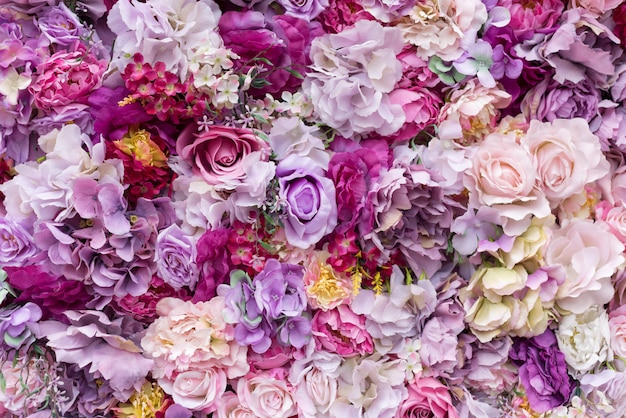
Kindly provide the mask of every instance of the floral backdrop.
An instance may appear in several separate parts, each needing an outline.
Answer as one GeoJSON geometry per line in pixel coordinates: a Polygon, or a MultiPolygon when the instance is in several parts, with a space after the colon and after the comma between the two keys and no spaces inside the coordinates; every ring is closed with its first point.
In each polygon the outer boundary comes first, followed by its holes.
{"type": "Polygon", "coordinates": [[[0,0],[0,417],[234,418],[567,417],[626,417],[626,65],[626,3],[615,0],[0,0]]]}

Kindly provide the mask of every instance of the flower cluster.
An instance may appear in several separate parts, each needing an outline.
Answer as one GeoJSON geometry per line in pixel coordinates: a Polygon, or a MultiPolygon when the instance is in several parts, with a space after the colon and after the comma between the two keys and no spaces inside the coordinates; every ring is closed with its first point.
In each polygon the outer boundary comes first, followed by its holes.
{"type": "Polygon", "coordinates": [[[626,417],[626,4],[613,0],[0,0],[0,417],[172,418],[521,417],[626,417]]]}

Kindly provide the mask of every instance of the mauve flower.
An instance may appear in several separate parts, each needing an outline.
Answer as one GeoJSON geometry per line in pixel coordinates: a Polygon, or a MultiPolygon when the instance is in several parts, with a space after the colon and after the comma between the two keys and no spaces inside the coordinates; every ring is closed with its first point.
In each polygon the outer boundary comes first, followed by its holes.
{"type": "Polygon", "coordinates": [[[522,112],[529,119],[534,119],[551,122],[557,119],[563,119],[582,118],[589,122],[598,115],[598,104],[601,99],[599,90],[594,87],[588,80],[584,80],[576,84],[568,81],[564,83],[559,83],[554,80],[546,79],[526,93],[521,105],[522,112]]]}
{"type": "Polygon", "coordinates": [[[196,244],[196,264],[199,271],[198,283],[193,298],[193,302],[205,301],[209,300],[215,296],[217,287],[228,280],[229,274],[233,267],[227,247],[231,230],[221,227],[211,230],[207,230],[198,240],[196,244]]]}
{"type": "Polygon", "coordinates": [[[35,336],[39,331],[37,323],[42,317],[42,311],[39,306],[31,302],[28,302],[21,306],[7,307],[0,309],[0,335],[5,346],[17,349],[23,346],[27,347],[35,341],[35,336]]]}
{"type": "Polygon", "coordinates": [[[373,16],[363,9],[361,2],[356,0],[329,0],[329,6],[319,15],[317,20],[321,22],[326,33],[337,33],[342,31],[356,23],[356,21],[363,19],[370,20],[374,20],[373,16]]]}
{"type": "Polygon", "coordinates": [[[39,75],[28,89],[34,97],[36,107],[47,112],[54,110],[61,109],[65,106],[72,103],[85,103],[89,93],[100,86],[107,64],[105,60],[98,60],[91,52],[86,50],[84,46],[80,45],[72,52],[60,51],[53,55],[38,68],[39,75]]]}
{"type": "Polygon", "coordinates": [[[248,10],[243,12],[235,11],[225,12],[219,22],[220,34],[224,41],[224,45],[241,58],[234,64],[236,68],[245,73],[255,64],[254,59],[261,55],[270,62],[271,69],[267,71],[260,71],[258,77],[270,83],[259,88],[251,89],[255,93],[261,95],[286,91],[295,91],[303,81],[286,70],[292,70],[304,74],[306,67],[311,62],[308,58],[311,40],[322,33],[320,26],[315,22],[310,23],[297,17],[285,15],[265,15],[260,12],[248,10]]]}
{"type": "Polygon", "coordinates": [[[519,366],[519,374],[531,407],[537,412],[542,413],[568,402],[573,391],[574,387],[572,380],[568,374],[564,356],[557,346],[557,340],[552,331],[548,330],[542,334],[531,339],[519,339],[515,341],[510,354],[512,361],[519,366]]]}
{"type": "Polygon", "coordinates": [[[168,284],[177,290],[185,286],[194,291],[198,278],[198,270],[196,264],[196,245],[195,240],[188,236],[175,224],[159,232],[156,245],[155,260],[160,277],[168,284]]]}
{"type": "Polygon", "coordinates": [[[64,312],[71,325],[67,325],[56,321],[45,321],[40,324],[39,338],[48,338],[48,345],[54,352],[58,361],[75,364],[82,368],[89,366],[89,371],[98,377],[106,380],[114,391],[114,395],[118,400],[126,401],[134,391],[140,390],[153,365],[153,361],[143,357],[137,339],[143,329],[142,325],[128,317],[117,318],[111,321],[103,312],[93,311],[68,311],[64,312]],[[121,363],[125,367],[118,367],[121,363]]]}
{"type": "Polygon", "coordinates": [[[403,0],[362,0],[361,3],[363,8],[373,15],[377,19],[383,22],[388,23],[397,19],[409,13],[410,10],[414,7],[418,0],[411,0],[407,1],[403,0]]]}
{"type": "Polygon", "coordinates": [[[86,35],[86,29],[75,14],[62,2],[56,6],[51,7],[38,17],[37,22],[38,26],[42,33],[51,43],[63,46],[68,46],[79,40],[86,35]]]}
{"type": "Polygon", "coordinates": [[[30,263],[31,260],[38,252],[32,236],[22,225],[8,218],[2,217],[0,219],[0,263],[3,267],[19,267],[30,263]]]}
{"type": "Polygon", "coordinates": [[[422,377],[407,385],[408,397],[402,403],[395,416],[397,418],[418,418],[423,416],[427,416],[435,418],[455,418],[460,417],[452,402],[452,398],[449,389],[434,378],[428,377],[422,377]]]}
{"type": "Polygon", "coordinates": [[[316,312],[312,320],[313,330],[313,334],[317,349],[338,354],[345,358],[361,355],[372,354],[374,349],[372,337],[365,329],[365,316],[355,314],[348,305],[340,305],[333,309],[326,311],[320,310],[316,312]]]}
{"type": "Polygon", "coordinates": [[[317,17],[323,10],[329,6],[329,0],[276,0],[285,10],[285,13],[291,15],[307,20],[311,20],[317,17]]]}
{"type": "Polygon", "coordinates": [[[381,135],[390,135],[400,129],[405,120],[405,116],[400,105],[391,103],[389,94],[402,76],[402,63],[395,57],[405,48],[400,31],[393,27],[383,27],[379,22],[360,20],[353,26],[337,34],[326,34],[314,40],[311,47],[312,71],[308,73],[303,86],[304,90],[311,98],[314,108],[322,122],[337,130],[344,137],[375,132],[381,135]]]}
{"type": "Polygon", "coordinates": [[[191,124],[182,132],[177,141],[176,146],[177,153],[192,166],[194,174],[201,176],[206,182],[212,185],[217,185],[229,181],[242,180],[246,174],[244,170],[243,161],[247,155],[259,151],[259,157],[266,162],[269,157],[269,146],[253,131],[249,129],[224,126],[215,126],[197,134],[195,125],[191,124]]]}
{"type": "Polygon", "coordinates": [[[609,369],[605,369],[595,373],[589,373],[583,376],[580,380],[580,389],[588,403],[587,404],[594,416],[601,416],[604,418],[622,418],[626,413],[626,372],[609,369]]]}
{"type": "Polygon", "coordinates": [[[293,155],[279,162],[275,172],[279,182],[279,196],[285,202],[286,214],[284,221],[286,238],[290,245],[305,249],[317,243],[326,235],[333,231],[337,223],[337,208],[335,198],[335,189],[332,181],[324,176],[324,170],[311,159],[293,155]]]}
{"type": "Polygon", "coordinates": [[[470,345],[466,341],[466,347],[469,347],[466,352],[467,359],[463,368],[464,379],[466,387],[475,388],[491,396],[496,396],[501,393],[512,389],[518,382],[517,370],[508,360],[510,350],[512,346],[512,340],[508,337],[493,340],[487,343],[482,343],[477,340],[470,345]]]}
{"type": "Polygon", "coordinates": [[[52,275],[44,271],[43,267],[33,265],[25,267],[4,267],[8,275],[8,282],[15,289],[21,291],[15,302],[35,302],[42,308],[42,319],[55,319],[61,321],[67,320],[63,314],[67,310],[78,310],[86,308],[86,302],[91,298],[83,283],[52,275]]]}

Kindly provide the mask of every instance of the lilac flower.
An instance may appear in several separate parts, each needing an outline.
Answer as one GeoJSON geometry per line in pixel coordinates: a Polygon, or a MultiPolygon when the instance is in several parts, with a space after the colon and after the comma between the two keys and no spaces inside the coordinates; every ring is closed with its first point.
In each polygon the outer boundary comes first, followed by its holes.
{"type": "Polygon", "coordinates": [[[493,77],[497,80],[504,78],[505,76],[510,79],[515,79],[521,75],[523,67],[523,63],[522,60],[512,57],[505,51],[502,45],[499,44],[494,47],[492,59],[493,59],[493,64],[490,70],[493,77]]]}
{"type": "Polygon", "coordinates": [[[47,9],[37,20],[38,25],[42,33],[51,43],[64,46],[68,46],[79,40],[86,33],[85,29],[76,15],[62,2],[57,6],[53,6],[47,9]]]}
{"type": "Polygon", "coordinates": [[[42,311],[39,306],[31,302],[28,302],[22,306],[9,307],[0,309],[0,335],[2,335],[3,341],[6,346],[14,348],[19,348],[23,346],[28,346],[36,339],[34,334],[38,331],[37,322],[42,318],[42,311]]]}
{"type": "Polygon", "coordinates": [[[297,17],[308,20],[311,20],[318,16],[323,10],[329,6],[329,0],[276,0],[285,9],[285,13],[297,17]]]}
{"type": "Polygon", "coordinates": [[[99,185],[98,198],[102,208],[105,227],[113,234],[124,234],[130,231],[130,221],[125,217],[127,203],[123,196],[123,187],[118,183],[107,183],[99,185]]]}
{"type": "Polygon", "coordinates": [[[302,279],[304,272],[303,268],[299,266],[279,263],[277,260],[271,259],[267,262],[262,272],[257,275],[253,281],[254,291],[254,295],[257,305],[262,308],[265,314],[271,319],[276,319],[283,315],[290,317],[299,316],[306,307],[306,296],[302,279]]]}
{"type": "Polygon", "coordinates": [[[312,327],[311,321],[307,318],[300,316],[289,318],[280,326],[277,334],[279,342],[285,345],[290,345],[298,349],[304,347],[309,341],[311,339],[312,327]]]}
{"type": "Polygon", "coordinates": [[[195,242],[188,236],[175,224],[159,232],[157,240],[155,259],[160,277],[167,283],[177,290],[185,286],[193,290],[195,288],[198,278],[198,270],[196,264],[196,259],[197,255],[195,242]]]}
{"type": "Polygon", "coordinates": [[[117,318],[111,321],[103,312],[93,311],[68,311],[64,312],[71,325],[67,325],[56,321],[45,321],[40,324],[40,332],[38,336],[47,338],[49,347],[53,349],[58,361],[75,364],[82,368],[87,368],[97,378],[105,379],[113,391],[114,397],[125,402],[131,394],[140,389],[153,365],[153,361],[142,356],[139,341],[144,326],[129,317],[117,318]]]}
{"type": "Polygon", "coordinates": [[[484,87],[491,88],[495,87],[496,83],[492,75],[489,70],[493,64],[493,50],[490,44],[479,39],[475,44],[470,47],[467,53],[462,57],[454,62],[454,67],[462,74],[470,76],[477,76],[479,81],[484,87]]]}

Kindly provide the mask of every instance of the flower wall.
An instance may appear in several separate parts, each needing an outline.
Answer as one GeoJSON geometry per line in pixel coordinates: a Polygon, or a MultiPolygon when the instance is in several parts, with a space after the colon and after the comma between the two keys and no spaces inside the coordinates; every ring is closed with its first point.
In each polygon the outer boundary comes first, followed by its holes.
{"type": "Polygon", "coordinates": [[[567,417],[626,417],[626,31],[626,3],[615,0],[21,0],[0,0],[0,417],[234,418],[567,417]]]}

